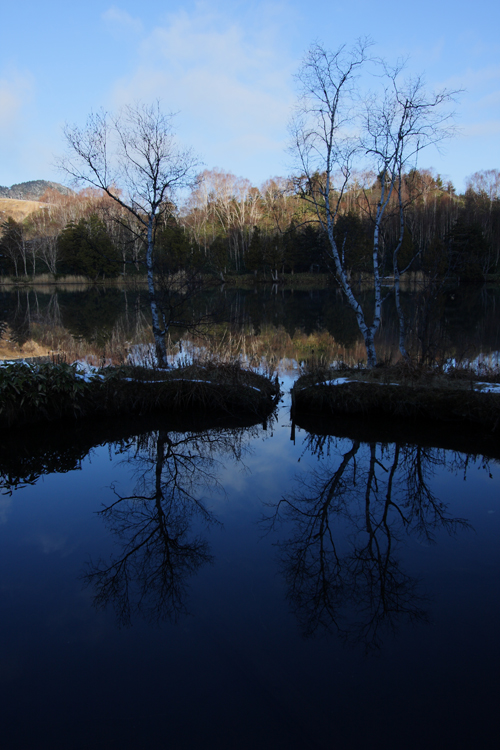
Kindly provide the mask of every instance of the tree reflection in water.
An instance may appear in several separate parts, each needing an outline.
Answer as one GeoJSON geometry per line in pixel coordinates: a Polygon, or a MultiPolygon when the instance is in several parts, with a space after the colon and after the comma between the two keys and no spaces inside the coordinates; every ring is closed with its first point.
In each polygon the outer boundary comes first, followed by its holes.
{"type": "Polygon", "coordinates": [[[295,493],[280,500],[266,521],[270,528],[278,528],[283,523],[292,524],[291,536],[279,545],[279,558],[287,584],[287,595],[305,636],[335,631],[348,643],[362,643],[367,650],[379,648],[387,631],[394,633],[400,623],[426,621],[425,598],[419,591],[419,581],[406,573],[398,554],[405,536],[432,544],[438,531],[444,530],[451,534],[470,527],[466,520],[449,516],[448,505],[437,498],[431,488],[431,480],[438,468],[465,472],[472,457],[435,448],[403,444],[378,444],[309,434],[305,449],[320,459],[318,466],[304,476],[296,477],[298,488],[295,493]]]}
{"type": "Polygon", "coordinates": [[[117,499],[99,513],[118,542],[119,552],[108,561],[101,560],[89,564],[84,579],[86,585],[93,587],[95,594],[94,603],[100,609],[112,604],[122,625],[129,625],[133,614],[139,614],[150,622],[174,619],[186,613],[187,580],[203,566],[213,560],[208,543],[193,527],[195,523],[206,528],[219,523],[202,497],[209,491],[225,492],[217,479],[222,457],[240,461],[252,429],[220,429],[183,433],[160,430],[136,437],[122,447],[122,451],[128,454],[127,462],[132,465],[136,481],[134,495],[122,496],[113,488],[117,499]]]}

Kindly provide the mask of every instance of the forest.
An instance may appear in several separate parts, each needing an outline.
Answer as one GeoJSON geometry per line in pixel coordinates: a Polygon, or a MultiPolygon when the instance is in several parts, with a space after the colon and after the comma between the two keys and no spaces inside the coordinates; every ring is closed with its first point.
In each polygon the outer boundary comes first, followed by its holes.
{"type": "MultiPolygon", "coordinates": [[[[156,263],[163,272],[176,273],[189,268],[225,281],[249,273],[257,280],[281,282],[295,273],[327,273],[327,239],[309,202],[303,198],[314,189],[314,182],[302,175],[269,178],[261,187],[254,187],[249,180],[218,169],[201,171],[193,188],[185,193],[178,204],[169,206],[155,230],[156,263]]],[[[25,279],[42,274],[82,276],[94,281],[119,277],[139,277],[145,274],[146,242],[142,225],[103,191],[91,187],[65,194],[49,188],[39,200],[44,206],[20,222],[10,217],[1,224],[0,249],[0,275],[25,279]]],[[[468,178],[465,192],[460,194],[431,169],[414,169],[403,175],[403,199],[405,207],[405,230],[399,257],[402,266],[411,261],[411,269],[431,278],[451,278],[467,281],[482,281],[500,272],[500,169],[479,171],[468,178]]],[[[372,273],[373,230],[382,177],[370,172],[352,174],[343,196],[333,231],[345,265],[352,279],[372,273]]],[[[383,276],[392,274],[392,254],[400,235],[398,197],[394,194],[385,213],[381,229],[380,266],[383,276]]],[[[317,174],[319,185],[323,175],[317,174]]]]}

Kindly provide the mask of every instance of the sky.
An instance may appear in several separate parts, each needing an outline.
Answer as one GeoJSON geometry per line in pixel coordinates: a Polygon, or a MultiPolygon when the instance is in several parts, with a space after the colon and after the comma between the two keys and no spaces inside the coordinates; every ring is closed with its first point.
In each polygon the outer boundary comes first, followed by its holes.
{"type": "Polygon", "coordinates": [[[218,168],[249,179],[257,187],[270,177],[291,174],[287,127],[297,92],[294,77],[310,45],[316,41],[333,50],[367,35],[374,41],[373,53],[391,63],[406,57],[408,74],[424,76],[428,89],[464,89],[455,106],[458,134],[438,151],[433,147],[421,154],[419,167],[432,168],[462,193],[468,176],[479,170],[500,169],[500,6],[497,0],[478,0],[474,3],[422,0],[418,3],[384,4],[366,0],[334,0],[263,2],[144,0],[137,4],[128,0],[87,0],[81,3],[23,0],[2,5],[2,41],[0,47],[0,185],[6,186],[34,179],[69,182],[54,164],[64,152],[63,124],[83,126],[90,112],[102,109],[116,113],[125,104],[160,102],[165,112],[175,112],[175,127],[181,145],[194,149],[204,169],[218,168]]]}

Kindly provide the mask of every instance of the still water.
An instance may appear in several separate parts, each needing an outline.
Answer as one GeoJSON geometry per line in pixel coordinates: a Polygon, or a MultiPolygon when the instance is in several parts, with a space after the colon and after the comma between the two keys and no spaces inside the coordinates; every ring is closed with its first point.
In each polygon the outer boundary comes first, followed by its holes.
{"type": "MultiPolygon", "coordinates": [[[[321,357],[329,361],[341,359],[351,364],[365,359],[365,351],[355,317],[338,289],[292,290],[275,287],[248,289],[223,288],[194,298],[182,306],[181,321],[202,320],[215,313],[218,321],[217,336],[223,335],[223,345],[233,353],[244,348],[245,353],[270,359],[321,357]]],[[[72,289],[42,287],[38,289],[0,289],[0,352],[3,338],[20,347],[33,340],[38,346],[37,354],[64,350],[71,356],[83,356],[90,351],[98,359],[125,356],[133,345],[152,340],[148,298],[145,289],[90,288],[72,289]]],[[[424,358],[468,360],[500,350],[500,286],[471,285],[434,290],[423,287],[403,291],[402,297],[407,329],[406,345],[413,355],[424,358]]],[[[378,360],[398,358],[398,320],[392,299],[389,295],[384,301],[381,327],[376,337],[378,360]]],[[[170,329],[174,347],[187,331],[181,326],[170,329]]],[[[359,297],[368,310],[373,309],[373,301],[367,289],[359,297]]],[[[209,347],[220,346],[220,342],[212,342],[209,347]]]]}
{"type": "MultiPolygon", "coordinates": [[[[0,636],[1,735],[4,749],[164,748],[169,750],[255,748],[489,748],[497,745],[500,668],[500,451],[493,445],[477,456],[473,444],[428,435],[420,440],[367,439],[361,423],[345,429],[291,430],[287,396],[268,424],[243,427],[162,422],[53,426],[26,435],[1,437],[0,553],[1,599],[0,636]]],[[[292,382],[282,376],[285,393],[292,382]]]]}

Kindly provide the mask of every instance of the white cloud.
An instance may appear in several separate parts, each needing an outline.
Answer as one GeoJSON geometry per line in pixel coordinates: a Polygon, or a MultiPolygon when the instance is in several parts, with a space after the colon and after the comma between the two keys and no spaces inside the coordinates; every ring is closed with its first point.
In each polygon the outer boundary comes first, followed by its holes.
{"type": "Polygon", "coordinates": [[[490,120],[472,124],[463,128],[463,137],[487,137],[500,135],[500,120],[490,120]]]}
{"type": "Polygon", "coordinates": [[[127,12],[115,6],[111,6],[107,11],[102,14],[102,18],[115,33],[124,33],[137,35],[141,35],[143,31],[143,25],[140,19],[134,18],[127,12]]]}
{"type": "Polygon", "coordinates": [[[287,47],[279,6],[268,6],[265,16],[256,21],[255,14],[238,22],[222,16],[205,5],[198,5],[191,14],[183,10],[168,16],[164,22],[139,43],[140,64],[132,75],[123,78],[114,86],[112,107],[117,108],[129,102],[160,99],[165,110],[178,112],[177,125],[183,141],[193,146],[210,167],[216,165],[234,171],[233,163],[261,159],[273,152],[275,158],[281,157],[287,136],[286,127],[293,98],[292,75],[297,65],[287,47]],[[222,150],[227,158],[220,159],[222,150]]]}
{"type": "Polygon", "coordinates": [[[10,70],[0,77],[0,130],[6,131],[10,130],[17,125],[21,118],[23,108],[31,98],[33,85],[33,77],[29,74],[23,74],[14,70],[10,70]]]}
{"type": "MultiPolygon", "coordinates": [[[[496,112],[500,112],[500,90],[496,88],[496,90],[484,96],[478,101],[477,106],[483,109],[494,108],[496,112]]],[[[500,81],[499,84],[500,87],[500,81]]]]}
{"type": "Polygon", "coordinates": [[[44,554],[51,554],[57,552],[63,552],[67,546],[67,537],[57,534],[53,534],[46,532],[41,532],[38,538],[38,542],[44,554]]]}
{"type": "Polygon", "coordinates": [[[408,62],[408,66],[419,71],[428,69],[432,66],[436,66],[442,60],[445,53],[446,44],[444,36],[439,38],[431,40],[429,46],[420,45],[411,48],[411,53],[408,62]]]}
{"type": "Polygon", "coordinates": [[[500,65],[487,65],[489,66],[479,67],[474,69],[469,68],[459,75],[455,75],[447,80],[444,84],[445,87],[453,90],[460,89],[464,89],[464,95],[469,97],[491,92],[491,86],[499,87],[500,81],[500,65]]]}
{"type": "MultiPolygon", "coordinates": [[[[459,164],[464,165],[471,162],[464,174],[475,171],[483,164],[490,162],[490,168],[498,163],[500,156],[499,142],[500,126],[499,110],[500,100],[500,65],[486,65],[478,68],[469,67],[460,75],[454,76],[444,83],[447,88],[463,88],[463,92],[457,96],[457,121],[459,126],[457,136],[457,145],[460,144],[459,164]],[[477,165],[473,164],[474,159],[477,165]]],[[[456,159],[457,154],[452,150],[456,159]]]]}

